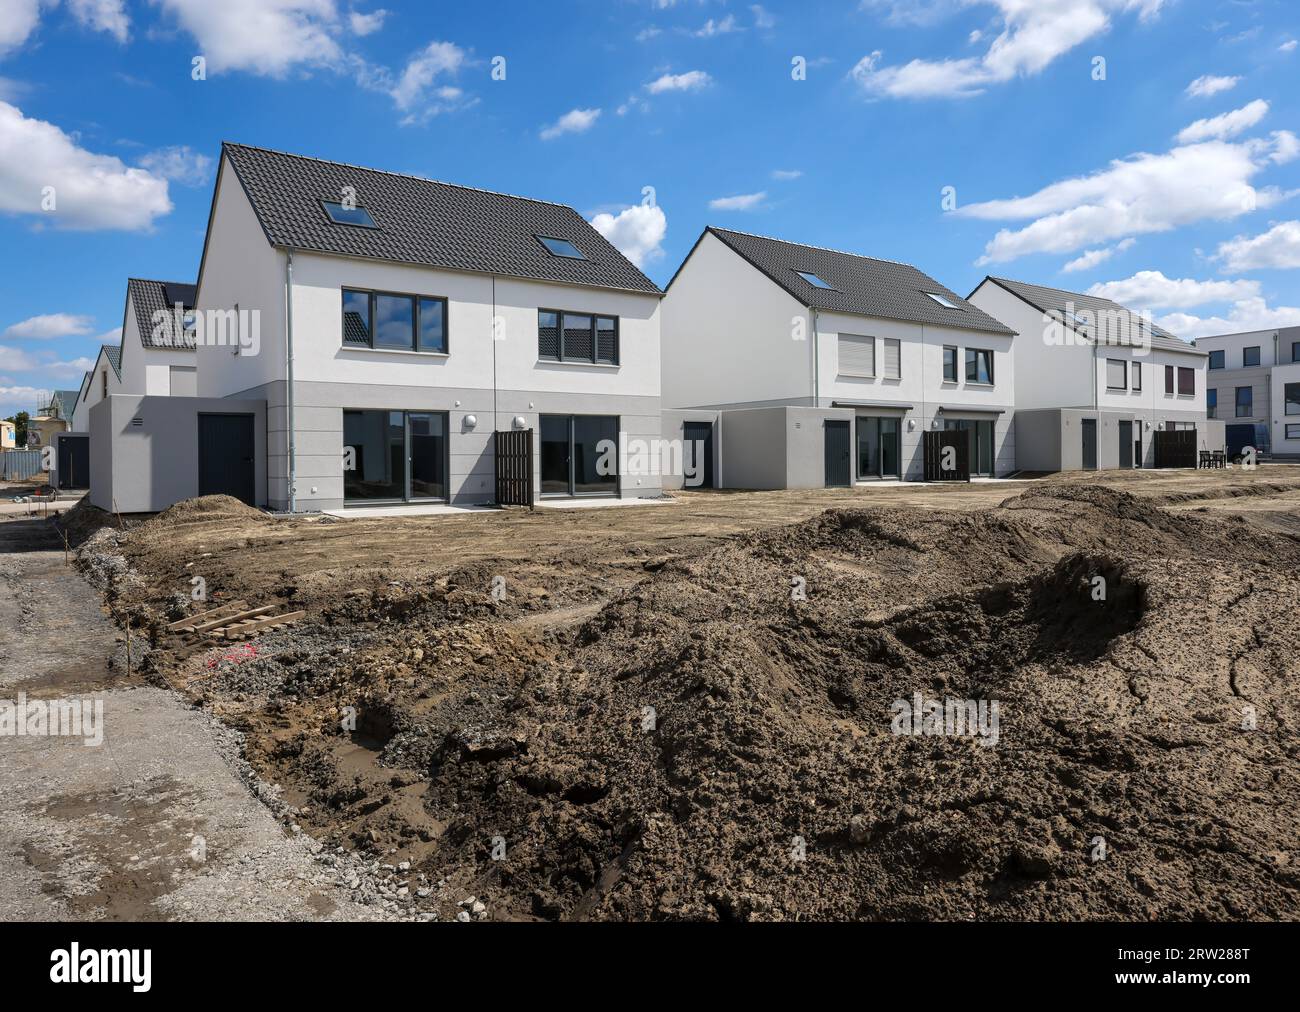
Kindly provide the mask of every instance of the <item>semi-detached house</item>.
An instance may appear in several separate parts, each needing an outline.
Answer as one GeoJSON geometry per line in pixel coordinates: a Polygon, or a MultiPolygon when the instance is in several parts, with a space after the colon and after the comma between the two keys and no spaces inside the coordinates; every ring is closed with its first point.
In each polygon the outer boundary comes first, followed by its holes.
{"type": "Polygon", "coordinates": [[[893,479],[917,479],[923,475],[923,432],[955,428],[968,433],[972,474],[1001,477],[1015,470],[1013,330],[910,265],[712,227],[705,230],[667,288],[663,308],[663,393],[665,437],[705,446],[704,484],[736,488],[808,488],[893,479]]]}
{"type": "Polygon", "coordinates": [[[1246,446],[1275,459],[1294,459],[1300,456],[1300,326],[1242,333],[1210,336],[1196,339],[1195,346],[1208,355],[1206,403],[1209,417],[1224,422],[1228,455],[1236,458],[1246,446]]]}
{"type": "MultiPolygon", "coordinates": [[[[415,502],[484,503],[494,499],[494,431],[534,429],[535,495],[542,497],[658,495],[658,476],[619,474],[601,448],[659,436],[659,289],[571,207],[236,144],[225,144],[199,277],[196,310],[203,326],[210,310],[238,312],[243,335],[233,346],[199,340],[199,397],[265,402],[266,502],[274,508],[327,509],[357,504],[415,502]]],[[[243,438],[233,422],[230,438],[243,438]]]]}

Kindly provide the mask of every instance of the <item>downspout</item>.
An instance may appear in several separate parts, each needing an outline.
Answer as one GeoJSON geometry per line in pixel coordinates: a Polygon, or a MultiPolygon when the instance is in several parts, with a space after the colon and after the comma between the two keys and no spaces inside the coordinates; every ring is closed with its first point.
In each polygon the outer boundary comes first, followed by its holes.
{"type": "Polygon", "coordinates": [[[286,391],[288,454],[288,480],[289,514],[296,513],[296,440],[294,398],[293,309],[293,274],[294,252],[290,247],[287,251],[286,270],[286,370],[287,378],[286,391]]]}
{"type": "Polygon", "coordinates": [[[496,331],[497,325],[496,283],[497,278],[494,273],[491,277],[492,301],[492,315],[490,323],[490,338],[492,346],[493,376],[493,429],[494,433],[500,430],[498,414],[497,349],[496,331]]]}
{"type": "Polygon", "coordinates": [[[812,327],[813,367],[813,379],[814,407],[820,409],[820,395],[819,340],[817,322],[817,310],[809,304],[808,309],[812,327]]]}

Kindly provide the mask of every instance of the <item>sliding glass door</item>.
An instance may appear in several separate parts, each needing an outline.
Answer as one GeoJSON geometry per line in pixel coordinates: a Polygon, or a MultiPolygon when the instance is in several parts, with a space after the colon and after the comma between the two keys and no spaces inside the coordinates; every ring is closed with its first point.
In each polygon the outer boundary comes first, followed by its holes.
{"type": "Polygon", "coordinates": [[[990,421],[960,420],[945,420],[945,429],[964,431],[968,432],[970,469],[973,476],[994,477],[994,423],[990,421]]]}
{"type": "Polygon", "coordinates": [[[857,434],[857,479],[900,478],[900,420],[892,417],[878,417],[858,416],[856,420],[857,434]]]}
{"type": "Polygon", "coordinates": [[[448,496],[448,421],[446,413],[378,410],[344,411],[344,498],[347,503],[365,503],[446,500],[448,496]]]}
{"type": "Polygon", "coordinates": [[[618,460],[617,456],[619,421],[618,416],[541,415],[540,421],[541,477],[540,491],[543,496],[613,496],[618,494],[618,460]]]}

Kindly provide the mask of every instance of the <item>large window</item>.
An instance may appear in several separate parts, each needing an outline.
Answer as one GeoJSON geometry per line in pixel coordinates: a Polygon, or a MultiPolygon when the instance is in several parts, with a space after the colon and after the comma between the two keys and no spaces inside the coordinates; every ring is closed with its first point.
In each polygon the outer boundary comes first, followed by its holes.
{"type": "Polygon", "coordinates": [[[994,381],[993,362],[993,351],[985,349],[967,348],[965,354],[965,370],[967,382],[992,385],[994,381]]]}
{"type": "Polygon", "coordinates": [[[1249,347],[1243,348],[1243,367],[1256,367],[1260,365],[1260,346],[1249,347]]]}
{"type": "Polygon", "coordinates": [[[1237,387],[1235,391],[1235,416],[1239,418],[1242,417],[1249,417],[1253,415],[1253,388],[1249,386],[1237,387]]]}
{"type": "Polygon", "coordinates": [[[958,349],[954,346],[943,346],[943,381],[954,383],[958,382],[958,349]]]}
{"type": "Polygon", "coordinates": [[[838,371],[840,375],[858,378],[875,378],[875,339],[870,336],[839,334],[838,339],[838,371]]]}
{"type": "Polygon", "coordinates": [[[1292,415],[1300,415],[1300,383],[1289,383],[1284,385],[1284,413],[1289,416],[1292,415]]]}
{"type": "Polygon", "coordinates": [[[448,497],[448,418],[446,413],[375,410],[344,411],[344,497],[346,502],[402,501],[435,499],[444,500],[448,497]]]}
{"type": "Polygon", "coordinates": [[[1179,367],[1178,372],[1178,394],[1181,396],[1195,396],[1195,369],[1184,367],[1179,367]]]}
{"type": "Polygon", "coordinates": [[[445,298],[348,289],[342,289],[343,343],[345,347],[367,347],[383,350],[417,351],[444,354],[448,352],[447,302],[445,298]]]}
{"type": "Polygon", "coordinates": [[[858,416],[856,422],[858,467],[856,476],[860,479],[887,478],[900,478],[899,419],[891,417],[874,417],[858,416]]]}
{"type": "Polygon", "coordinates": [[[1106,364],[1107,390],[1122,391],[1127,390],[1127,360],[1107,359],[1106,364]]]}
{"type": "Polygon", "coordinates": [[[1225,368],[1225,351],[1221,350],[1218,350],[1209,352],[1208,368],[1212,370],[1225,368]]]}
{"type": "Polygon", "coordinates": [[[1207,416],[1210,420],[1216,418],[1217,412],[1217,389],[1207,389],[1206,397],[1207,409],[1207,416]]]}
{"type": "Polygon", "coordinates": [[[541,475],[540,494],[551,496],[614,495],[618,494],[618,454],[619,418],[614,416],[541,415],[540,423],[541,475]]]}
{"type": "Polygon", "coordinates": [[[555,310],[541,309],[538,316],[538,353],[539,359],[566,362],[615,365],[619,364],[619,321],[617,317],[555,310]]]}
{"type": "Polygon", "coordinates": [[[946,419],[944,429],[964,431],[968,432],[969,458],[971,474],[977,476],[992,477],[994,473],[994,454],[993,450],[994,430],[994,423],[990,421],[962,420],[946,419]]]}

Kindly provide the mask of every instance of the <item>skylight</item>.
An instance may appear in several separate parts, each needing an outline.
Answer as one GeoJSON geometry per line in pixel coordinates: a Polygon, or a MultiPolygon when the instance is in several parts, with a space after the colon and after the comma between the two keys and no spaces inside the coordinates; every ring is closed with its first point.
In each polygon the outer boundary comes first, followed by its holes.
{"type": "Polygon", "coordinates": [[[340,224],[371,228],[378,227],[368,211],[362,207],[347,207],[340,202],[322,201],[323,208],[333,222],[340,224]]]}
{"type": "Polygon", "coordinates": [[[583,260],[587,259],[577,248],[573,243],[568,240],[548,236],[538,235],[537,238],[552,255],[558,257],[583,260]]]}
{"type": "Polygon", "coordinates": [[[936,293],[924,292],[929,298],[941,306],[949,309],[960,310],[961,307],[958,306],[945,297],[936,293]]]}
{"type": "Polygon", "coordinates": [[[807,282],[815,287],[822,289],[835,290],[833,286],[823,280],[815,274],[809,272],[799,271],[795,272],[807,282]]]}

